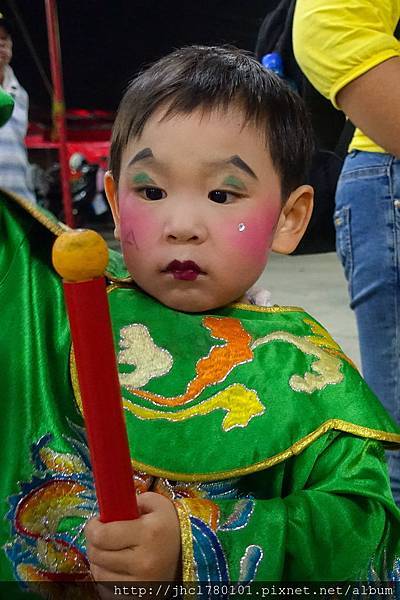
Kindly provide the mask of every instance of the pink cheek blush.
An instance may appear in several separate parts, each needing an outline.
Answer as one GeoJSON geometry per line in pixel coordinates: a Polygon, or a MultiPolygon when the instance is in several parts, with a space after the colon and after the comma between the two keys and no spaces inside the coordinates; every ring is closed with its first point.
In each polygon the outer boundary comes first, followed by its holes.
{"type": "Polygon", "coordinates": [[[120,227],[121,241],[123,245],[127,245],[134,247],[138,250],[143,250],[154,245],[154,240],[159,238],[159,232],[160,226],[151,208],[143,205],[129,195],[129,198],[122,196],[120,199],[120,227]]]}
{"type": "Polygon", "coordinates": [[[262,215],[258,214],[244,216],[240,222],[225,224],[223,234],[228,244],[236,249],[241,256],[261,265],[265,262],[273,239],[274,230],[279,214],[276,210],[273,214],[262,215]]]}

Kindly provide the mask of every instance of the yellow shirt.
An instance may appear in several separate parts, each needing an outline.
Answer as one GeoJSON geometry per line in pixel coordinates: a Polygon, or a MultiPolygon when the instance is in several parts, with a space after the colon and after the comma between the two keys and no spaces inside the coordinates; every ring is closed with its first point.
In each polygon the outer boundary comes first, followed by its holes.
{"type": "MultiPolygon", "coordinates": [[[[297,0],[293,28],[293,46],[296,59],[308,79],[321,94],[330,99],[337,108],[336,96],[343,87],[372,68],[390,58],[400,55],[400,44],[393,34],[400,17],[400,0],[297,0]]],[[[357,129],[348,151],[355,149],[374,152],[386,152],[357,129]]]]}

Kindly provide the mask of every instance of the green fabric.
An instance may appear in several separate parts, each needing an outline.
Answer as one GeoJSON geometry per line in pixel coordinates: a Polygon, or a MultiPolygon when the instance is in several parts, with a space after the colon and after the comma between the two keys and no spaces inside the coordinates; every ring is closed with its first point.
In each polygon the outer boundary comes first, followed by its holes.
{"type": "MultiPolygon", "coordinates": [[[[51,434],[51,448],[63,454],[71,452],[71,443],[65,436],[76,435],[70,424],[82,425],[83,421],[75,403],[70,381],[69,357],[70,349],[70,335],[67,323],[61,280],[50,265],[51,250],[55,237],[51,232],[34,218],[8,194],[1,192],[0,203],[0,296],[1,316],[0,339],[0,360],[2,380],[2,401],[3,413],[0,425],[0,463],[3,469],[0,484],[0,547],[11,541],[10,530],[10,521],[3,518],[10,510],[9,495],[18,494],[23,485],[26,494],[33,476],[39,476],[46,480],[46,474],[39,459],[37,444],[51,434]]],[[[0,557],[0,581],[14,579],[11,564],[2,551],[0,557]]],[[[58,222],[52,214],[42,209],[29,206],[51,228],[58,227],[58,222]]],[[[117,252],[111,254],[111,261],[117,265],[117,252]]]]}
{"type": "MultiPolygon", "coordinates": [[[[109,293],[128,432],[136,468],[136,486],[142,491],[152,489],[178,501],[189,512],[198,578],[234,579],[356,579],[369,571],[387,575],[399,554],[399,513],[391,497],[380,439],[394,446],[400,441],[398,430],[333,341],[314,320],[301,310],[271,311],[231,306],[208,315],[178,313],[162,306],[137,289],[121,284],[109,293]]],[[[8,194],[0,195],[0,360],[3,390],[0,428],[2,476],[0,483],[0,542],[0,580],[53,579],[64,573],[86,577],[88,567],[82,530],[85,522],[95,511],[95,493],[79,404],[71,386],[70,341],[61,283],[50,265],[51,247],[59,225],[38,209],[26,209],[8,194]]],[[[112,254],[109,266],[111,280],[127,276],[118,254],[112,254]]]]}
{"type": "Polygon", "coordinates": [[[317,322],[301,310],[277,312],[231,307],[214,311],[212,315],[181,313],[167,308],[142,292],[126,288],[118,288],[111,291],[109,297],[121,372],[133,373],[133,383],[138,369],[149,379],[144,388],[154,395],[150,399],[139,397],[134,385],[122,386],[123,396],[126,400],[128,432],[140,467],[154,474],[166,474],[171,477],[192,479],[230,476],[249,468],[264,468],[264,462],[292,448],[295,453],[298,443],[331,419],[339,419],[353,425],[372,429],[364,435],[383,437],[378,431],[393,432],[399,445],[398,429],[356,371],[317,322]],[[203,448],[191,443],[194,438],[213,440],[206,453],[203,448]],[[315,352],[322,352],[327,365],[319,374],[315,352]],[[145,443],[151,438],[160,450],[155,457],[152,445],[145,443]],[[293,391],[295,387],[311,385],[311,391],[293,391]],[[236,326],[236,334],[229,339],[229,328],[236,326]],[[270,365],[279,366],[279,377],[270,365]],[[131,348],[135,348],[135,357],[130,358],[131,348]],[[132,325],[132,314],[139,327],[132,325]],[[225,403],[223,393],[230,394],[225,403]],[[169,362],[164,356],[169,352],[169,362]]]}
{"type": "Polygon", "coordinates": [[[197,561],[199,580],[207,580],[208,576],[219,581],[218,573],[212,571],[219,541],[231,580],[236,581],[250,576],[259,581],[357,581],[377,578],[386,581],[399,576],[399,511],[394,507],[387,481],[387,471],[383,452],[379,443],[332,431],[322,437],[298,456],[265,471],[241,479],[238,485],[240,495],[253,497],[246,511],[252,515],[246,519],[245,500],[213,499],[218,516],[218,524],[211,528],[207,516],[211,509],[204,500],[185,499],[178,501],[190,511],[195,542],[194,554],[197,561]],[[201,558],[208,555],[207,567],[201,558]],[[213,540],[212,531],[217,533],[217,540],[213,540]]]}
{"type": "Polygon", "coordinates": [[[13,98],[0,87],[0,127],[4,125],[10,118],[13,111],[14,106],[14,102],[13,98]]]}
{"type": "MultiPolygon", "coordinates": [[[[66,326],[63,293],[59,278],[49,267],[49,258],[54,236],[6,195],[2,193],[0,205],[0,294],[1,317],[0,338],[0,361],[2,377],[2,399],[3,414],[0,424],[0,463],[2,467],[2,476],[0,480],[0,513],[3,517],[9,510],[8,496],[19,491],[18,482],[31,481],[34,468],[30,459],[32,444],[51,431],[54,435],[55,448],[61,451],[70,450],[70,445],[61,437],[68,429],[67,418],[82,424],[81,418],[73,403],[69,380],[68,356],[70,345],[70,335],[66,326]]],[[[12,579],[11,565],[2,552],[0,563],[0,580],[12,579]]],[[[0,521],[0,546],[10,540],[10,523],[2,517],[0,521]]]]}

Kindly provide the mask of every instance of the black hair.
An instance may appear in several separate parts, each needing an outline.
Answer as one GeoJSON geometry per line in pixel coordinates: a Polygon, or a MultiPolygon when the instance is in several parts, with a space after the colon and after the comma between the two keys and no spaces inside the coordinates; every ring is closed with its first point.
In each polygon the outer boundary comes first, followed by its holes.
{"type": "Polygon", "coordinates": [[[267,70],[248,52],[231,47],[188,46],[175,51],[156,62],[136,77],[129,86],[121,102],[113,128],[110,156],[110,169],[117,183],[119,179],[122,153],[131,138],[140,136],[147,121],[159,107],[166,106],[165,117],[181,114],[189,114],[199,108],[205,111],[220,109],[226,110],[235,105],[243,112],[245,123],[252,123],[262,131],[274,166],[280,176],[282,197],[286,199],[291,191],[303,183],[310,164],[313,146],[311,125],[304,105],[299,95],[291,90],[288,85],[272,72],[267,70]]]}
{"type": "Polygon", "coordinates": [[[0,13],[0,27],[3,27],[6,32],[10,38],[14,38],[13,37],[14,30],[12,22],[1,12],[0,13]]]}

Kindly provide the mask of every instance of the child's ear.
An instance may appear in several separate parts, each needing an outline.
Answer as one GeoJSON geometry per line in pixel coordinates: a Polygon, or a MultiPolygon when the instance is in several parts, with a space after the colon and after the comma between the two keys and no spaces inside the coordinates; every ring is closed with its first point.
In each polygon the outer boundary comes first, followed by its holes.
{"type": "Polygon", "coordinates": [[[282,209],[276,228],[272,245],[272,250],[279,253],[285,254],[289,254],[295,250],[303,235],[310,220],[313,208],[313,200],[314,192],[312,187],[308,185],[303,185],[294,190],[290,195],[282,209]]]}
{"type": "Polygon", "coordinates": [[[120,225],[119,206],[118,201],[117,186],[115,181],[112,175],[111,171],[107,171],[104,176],[104,187],[106,195],[112,214],[115,226],[114,235],[116,239],[120,240],[120,225]]]}

